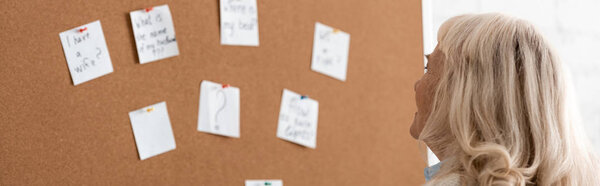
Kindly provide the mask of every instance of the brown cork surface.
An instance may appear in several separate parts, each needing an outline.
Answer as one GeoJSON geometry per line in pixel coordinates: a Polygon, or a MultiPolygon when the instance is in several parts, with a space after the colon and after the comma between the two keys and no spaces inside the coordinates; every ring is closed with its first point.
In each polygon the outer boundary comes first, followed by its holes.
{"type": "Polygon", "coordinates": [[[408,132],[415,110],[413,83],[422,75],[422,45],[421,0],[258,0],[260,47],[221,46],[219,36],[218,0],[138,1],[117,0],[95,1],[35,0],[1,0],[0,5],[0,36],[2,43],[0,50],[0,185],[243,185],[245,179],[282,179],[286,186],[327,185],[417,185],[424,182],[423,171],[425,163],[418,145],[408,132]],[[73,87],[58,33],[100,19],[115,72],[73,87]],[[179,56],[142,65],[138,63],[129,15],[130,11],[168,3],[172,14],[180,52],[179,56]],[[231,84],[241,89],[241,138],[237,139],[217,136],[197,131],[199,88],[202,79],[231,84]],[[276,138],[277,120],[283,87],[320,101],[317,148],[310,149],[276,138]],[[175,150],[141,161],[138,156],[128,112],[161,101],[166,101],[177,146],[175,150]],[[314,26],[317,21],[340,29],[351,34],[347,82],[342,82],[310,70],[314,26]]]}

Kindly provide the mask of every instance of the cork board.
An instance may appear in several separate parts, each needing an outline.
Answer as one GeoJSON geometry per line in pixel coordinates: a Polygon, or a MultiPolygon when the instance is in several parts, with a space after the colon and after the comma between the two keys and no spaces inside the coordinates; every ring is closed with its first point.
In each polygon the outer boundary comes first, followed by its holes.
{"type": "Polygon", "coordinates": [[[416,185],[424,182],[422,173],[425,163],[418,145],[407,133],[415,111],[413,84],[422,74],[422,45],[421,2],[416,0],[385,0],[375,1],[353,0],[304,0],[300,1],[258,0],[260,39],[260,47],[221,46],[219,40],[218,0],[138,1],[109,0],[105,1],[30,1],[2,0],[0,34],[3,45],[0,49],[0,185],[113,185],[243,185],[245,179],[283,179],[285,186],[308,185],[416,185]],[[58,33],[95,20],[101,21],[114,69],[113,73],[73,87],[58,33]],[[129,15],[130,11],[168,3],[172,14],[180,50],[179,56],[143,65],[138,63],[129,15]],[[217,136],[196,131],[198,109],[199,87],[202,80],[228,83],[241,89],[241,138],[236,139],[217,136]],[[283,87],[308,95],[320,102],[317,149],[307,148],[276,138],[278,113],[283,87]],[[143,161],[139,160],[127,112],[161,101],[166,101],[177,145],[175,150],[143,161]],[[314,26],[317,21],[336,27],[351,34],[347,81],[342,82],[310,70],[310,63],[314,26]]]}

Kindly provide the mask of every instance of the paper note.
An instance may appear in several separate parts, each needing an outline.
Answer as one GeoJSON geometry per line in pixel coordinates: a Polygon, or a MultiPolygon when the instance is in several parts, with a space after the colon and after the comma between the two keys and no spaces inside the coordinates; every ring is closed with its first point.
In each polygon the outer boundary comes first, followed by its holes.
{"type": "Polygon", "coordinates": [[[282,180],[246,180],[245,182],[245,186],[283,186],[283,184],[282,180]]]}
{"type": "Polygon", "coordinates": [[[130,112],[129,115],[140,159],[143,160],[168,151],[175,149],[176,145],[167,110],[166,102],[161,102],[156,104],[152,105],[130,112]]]}
{"type": "Polygon", "coordinates": [[[310,98],[301,95],[284,88],[281,104],[278,123],[277,136],[280,138],[305,146],[312,148],[316,148],[317,123],[318,119],[318,102],[310,98]]]}
{"type": "Polygon", "coordinates": [[[198,131],[200,131],[220,135],[239,138],[240,134],[240,90],[236,87],[216,83],[205,80],[201,82],[198,124],[198,131]]]}
{"type": "Polygon", "coordinates": [[[142,64],[155,61],[162,59],[179,55],[178,45],[176,39],[174,26],[168,5],[163,5],[130,12],[130,17],[132,24],[134,35],[138,53],[139,62],[142,64]]]}
{"type": "Polygon", "coordinates": [[[346,80],[347,65],[349,49],[350,38],[349,34],[339,30],[317,22],[315,25],[315,29],[313,45],[313,49],[311,67],[312,70],[332,77],[339,80],[344,81],[346,80]]]}
{"type": "Polygon", "coordinates": [[[220,0],[221,41],[221,45],[231,45],[254,46],[258,46],[259,44],[257,6],[256,0],[220,0]]]}
{"type": "Polygon", "coordinates": [[[82,26],[65,31],[59,34],[73,83],[76,85],[80,84],[107,74],[113,72],[113,68],[101,26],[100,21],[98,20],[82,26]]]}

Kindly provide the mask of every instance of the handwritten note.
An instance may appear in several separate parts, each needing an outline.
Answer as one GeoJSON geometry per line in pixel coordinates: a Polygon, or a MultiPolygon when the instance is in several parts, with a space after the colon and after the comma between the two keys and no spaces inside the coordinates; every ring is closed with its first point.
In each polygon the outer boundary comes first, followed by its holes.
{"type": "Polygon", "coordinates": [[[156,104],[152,105],[130,112],[129,115],[140,159],[143,160],[171,150],[175,149],[176,145],[167,110],[166,104],[164,101],[156,104]]]}
{"type": "Polygon", "coordinates": [[[131,20],[140,63],[142,64],[155,61],[162,59],[179,55],[178,47],[175,35],[175,31],[170,11],[168,5],[163,5],[154,7],[130,12],[130,16],[131,20]]]}
{"type": "Polygon", "coordinates": [[[279,138],[312,148],[316,148],[317,123],[318,119],[318,102],[310,98],[302,96],[296,93],[286,89],[284,89],[282,99],[278,123],[277,135],[279,138]]]}
{"type": "Polygon", "coordinates": [[[256,0],[220,0],[220,10],[221,32],[221,45],[226,45],[259,46],[258,21],[256,0]]]}
{"type": "Polygon", "coordinates": [[[198,131],[200,131],[220,135],[239,138],[240,134],[240,92],[239,88],[215,83],[210,81],[205,80],[201,82],[198,124],[198,131]]]}
{"type": "Polygon", "coordinates": [[[315,25],[315,29],[313,45],[313,49],[311,67],[312,70],[332,77],[339,80],[344,81],[346,80],[347,65],[349,49],[350,38],[349,34],[339,30],[317,22],[315,25]]]}
{"type": "Polygon", "coordinates": [[[113,68],[101,26],[100,21],[99,20],[65,31],[59,34],[73,83],[77,85],[85,82],[113,72],[113,68]]]}
{"type": "Polygon", "coordinates": [[[283,186],[283,184],[282,180],[246,180],[245,182],[245,186],[283,186]]]}

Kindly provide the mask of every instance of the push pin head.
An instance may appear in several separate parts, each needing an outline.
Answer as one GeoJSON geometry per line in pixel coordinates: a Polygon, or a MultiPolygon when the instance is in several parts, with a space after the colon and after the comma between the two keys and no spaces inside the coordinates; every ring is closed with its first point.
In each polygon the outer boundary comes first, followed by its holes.
{"type": "Polygon", "coordinates": [[[222,88],[227,88],[231,86],[228,84],[222,84],[222,88]]]}
{"type": "Polygon", "coordinates": [[[150,112],[154,111],[155,108],[153,107],[148,108],[145,110],[148,112],[150,112]]]}
{"type": "Polygon", "coordinates": [[[301,98],[301,100],[308,98],[308,96],[304,95],[302,95],[301,98]]]}
{"type": "Polygon", "coordinates": [[[87,30],[87,27],[82,28],[78,29],[78,32],[82,33],[83,32],[87,30]]]}
{"type": "Polygon", "coordinates": [[[154,9],[152,8],[154,7],[148,7],[150,8],[145,8],[145,12],[149,12],[154,9]]]}
{"type": "Polygon", "coordinates": [[[266,186],[270,186],[272,184],[269,182],[265,182],[264,185],[266,186]]]}
{"type": "Polygon", "coordinates": [[[334,35],[335,34],[339,32],[340,32],[340,30],[336,28],[334,29],[333,30],[334,35]]]}

